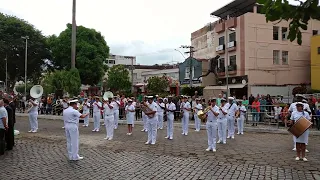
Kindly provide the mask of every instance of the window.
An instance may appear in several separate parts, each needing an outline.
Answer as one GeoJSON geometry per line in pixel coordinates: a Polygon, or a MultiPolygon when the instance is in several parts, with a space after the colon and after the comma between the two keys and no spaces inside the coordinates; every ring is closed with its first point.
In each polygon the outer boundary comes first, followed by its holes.
{"type": "Polygon", "coordinates": [[[288,28],[286,27],[282,27],[282,40],[285,40],[283,41],[287,40],[287,36],[288,28]]]}
{"type": "Polygon", "coordinates": [[[236,41],[236,32],[233,32],[229,34],[229,42],[230,42],[236,41]]]}
{"type": "Polygon", "coordinates": [[[273,50],[273,64],[278,65],[279,63],[279,57],[280,51],[278,50],[273,50]]]}
{"type": "Polygon", "coordinates": [[[108,60],[108,64],[115,64],[115,60],[108,60]]]}
{"type": "Polygon", "coordinates": [[[313,36],[318,35],[318,30],[313,30],[313,36]]]}
{"type": "Polygon", "coordinates": [[[320,47],[318,47],[318,54],[320,54],[320,47]]]}
{"type": "Polygon", "coordinates": [[[284,65],[288,65],[288,51],[282,51],[282,64],[284,65]]]}
{"type": "Polygon", "coordinates": [[[273,40],[279,40],[279,27],[278,26],[274,26],[273,29],[273,40]]]}
{"type": "Polygon", "coordinates": [[[229,57],[230,63],[229,61],[229,66],[236,66],[236,55],[232,56],[229,57]]]}
{"type": "MultiPolygon", "coordinates": [[[[186,67],[185,72],[185,79],[190,79],[190,67],[186,67]]],[[[192,77],[191,77],[193,80],[194,76],[194,67],[192,67],[192,77]]]]}
{"type": "Polygon", "coordinates": [[[218,68],[224,68],[225,66],[225,59],[224,58],[220,58],[218,62],[218,68]]]}
{"type": "Polygon", "coordinates": [[[223,36],[219,38],[219,46],[222,45],[224,45],[225,42],[224,37],[225,36],[223,36]]]}

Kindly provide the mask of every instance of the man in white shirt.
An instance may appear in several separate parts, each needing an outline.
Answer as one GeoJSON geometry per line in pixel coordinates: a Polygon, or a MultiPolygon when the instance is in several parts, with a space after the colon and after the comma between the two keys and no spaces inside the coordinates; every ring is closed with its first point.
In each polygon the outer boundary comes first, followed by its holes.
{"type": "Polygon", "coordinates": [[[173,139],[173,128],[174,114],[176,110],[176,106],[172,101],[172,97],[168,97],[168,103],[166,104],[167,118],[167,136],[164,138],[171,140],[173,139]]]}
{"type": "Polygon", "coordinates": [[[104,121],[106,129],[106,138],[103,139],[107,140],[111,140],[113,139],[114,129],[114,110],[113,110],[115,102],[112,102],[112,98],[109,98],[109,99],[105,101],[103,107],[104,117],[104,121]]]}
{"type": "Polygon", "coordinates": [[[27,132],[33,133],[36,133],[38,129],[38,118],[37,120],[38,114],[38,108],[39,102],[33,98],[32,97],[29,101],[29,103],[31,106],[31,107],[28,111],[29,116],[29,120],[31,129],[27,132]]]}
{"type": "Polygon", "coordinates": [[[217,121],[219,113],[219,109],[216,105],[216,99],[212,99],[210,102],[210,107],[209,105],[210,110],[207,113],[207,120],[206,124],[208,140],[208,148],[205,150],[207,151],[211,151],[216,152],[216,144],[217,126],[217,121]]]}
{"type": "Polygon", "coordinates": [[[0,100],[0,156],[4,154],[5,150],[5,133],[7,129],[8,131],[8,117],[7,110],[5,109],[3,100],[0,100]]]}
{"type": "Polygon", "coordinates": [[[147,121],[148,139],[146,143],[144,144],[150,144],[150,142],[153,146],[156,142],[157,132],[157,115],[156,117],[157,109],[157,105],[153,100],[153,96],[149,96],[147,97],[149,105],[148,106],[150,110],[150,111],[145,113],[148,117],[147,121]]]}
{"type": "Polygon", "coordinates": [[[94,98],[97,100],[93,103],[93,115],[94,125],[94,129],[91,131],[95,132],[99,132],[100,127],[101,111],[102,107],[102,103],[100,101],[99,97],[94,98]]]}
{"type": "Polygon", "coordinates": [[[77,105],[77,101],[79,100],[71,100],[73,101],[69,101],[69,107],[63,111],[63,118],[65,126],[66,137],[67,141],[67,148],[69,160],[74,161],[80,160],[84,157],[80,157],[78,153],[79,149],[79,133],[78,128],[79,122],[79,118],[84,118],[89,115],[89,113],[85,114],[82,115],[77,109],[76,111],[77,105]]]}
{"type": "Polygon", "coordinates": [[[228,100],[229,101],[226,105],[226,106],[228,109],[227,122],[228,134],[227,138],[228,138],[232,137],[230,138],[234,139],[235,127],[234,128],[235,120],[235,115],[238,109],[237,105],[234,102],[235,99],[233,97],[229,97],[228,100]]]}
{"type": "Polygon", "coordinates": [[[113,102],[114,107],[113,105],[114,115],[114,120],[115,126],[114,124],[114,129],[117,129],[118,127],[119,113],[120,102],[117,100],[117,97],[114,97],[113,102]]]}
{"type": "Polygon", "coordinates": [[[198,111],[203,109],[201,102],[201,99],[198,99],[197,97],[196,101],[196,105],[194,107],[194,111],[195,127],[195,131],[198,132],[200,131],[201,121],[198,116],[198,111]]]}
{"type": "MultiPolygon", "coordinates": [[[[89,103],[87,98],[84,98],[83,109],[83,114],[89,114],[90,112],[90,101],[89,103]]],[[[88,127],[89,125],[89,116],[86,116],[84,119],[84,123],[83,125],[84,127],[88,127]]]]}
{"type": "Polygon", "coordinates": [[[188,136],[186,135],[188,135],[189,123],[189,118],[191,110],[191,106],[187,99],[188,99],[185,95],[183,98],[183,102],[181,106],[182,106],[183,115],[182,122],[182,135],[188,136]]]}
{"type": "Polygon", "coordinates": [[[237,101],[239,102],[239,107],[238,105],[240,115],[239,116],[237,120],[238,132],[237,134],[240,135],[240,134],[243,135],[244,124],[245,116],[247,111],[245,106],[242,104],[242,100],[237,101]]]}
{"type": "Polygon", "coordinates": [[[165,103],[164,105],[163,100],[162,98],[158,98],[157,105],[158,105],[157,108],[158,124],[158,129],[163,129],[163,125],[164,115],[165,103]]]}
{"type": "Polygon", "coordinates": [[[227,119],[228,109],[226,105],[226,99],[222,98],[221,99],[220,98],[221,106],[219,108],[219,113],[217,122],[218,126],[218,135],[219,139],[217,143],[219,144],[220,143],[226,144],[227,123],[227,119]]]}

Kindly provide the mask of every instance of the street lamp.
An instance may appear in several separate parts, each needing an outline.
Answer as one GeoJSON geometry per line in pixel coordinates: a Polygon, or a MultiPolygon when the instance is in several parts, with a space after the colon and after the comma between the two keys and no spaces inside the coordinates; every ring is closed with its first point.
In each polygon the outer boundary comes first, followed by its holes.
{"type": "Polygon", "coordinates": [[[7,87],[8,87],[7,83],[8,75],[8,65],[7,60],[8,62],[7,57],[7,53],[6,55],[6,59],[5,57],[6,65],[6,73],[5,86],[5,92],[8,93],[7,87]]]}
{"type": "MultiPolygon", "coordinates": [[[[226,70],[227,68],[226,73],[226,85],[227,87],[226,98],[230,97],[229,96],[229,60],[228,53],[229,55],[228,51],[228,47],[226,49],[226,56],[227,66],[226,70]]],[[[226,36],[225,34],[226,40],[226,44],[228,45],[228,31],[233,31],[231,32],[235,31],[235,28],[226,28],[225,32],[226,36]]]]}
{"type": "Polygon", "coordinates": [[[73,0],[72,17],[72,34],[71,55],[71,68],[75,68],[76,52],[76,0],[73,0]]]}
{"type": "Polygon", "coordinates": [[[24,36],[26,37],[22,37],[20,38],[25,39],[25,89],[24,94],[26,99],[27,97],[27,92],[26,94],[27,84],[27,58],[28,46],[28,42],[29,36],[24,36]]]}
{"type": "Polygon", "coordinates": [[[182,55],[185,60],[186,58],[183,54],[182,52],[177,49],[173,49],[178,52],[182,55]]]}

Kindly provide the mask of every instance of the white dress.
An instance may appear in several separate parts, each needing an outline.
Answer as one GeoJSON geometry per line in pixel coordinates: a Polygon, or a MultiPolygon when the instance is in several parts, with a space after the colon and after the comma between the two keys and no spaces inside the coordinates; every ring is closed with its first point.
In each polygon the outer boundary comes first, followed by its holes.
{"type": "MultiPolygon", "coordinates": [[[[304,111],[302,112],[295,111],[291,114],[291,118],[289,118],[295,122],[298,121],[301,117],[305,117],[308,121],[309,120],[311,119],[308,113],[304,111]]],[[[308,143],[308,139],[309,129],[307,130],[298,138],[296,138],[296,142],[299,143],[303,143],[307,144],[308,143]]]]}

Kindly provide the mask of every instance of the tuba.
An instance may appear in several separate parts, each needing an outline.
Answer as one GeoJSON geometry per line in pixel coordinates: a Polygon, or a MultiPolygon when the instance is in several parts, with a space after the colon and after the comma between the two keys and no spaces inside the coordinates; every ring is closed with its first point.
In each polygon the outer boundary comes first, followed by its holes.
{"type": "MultiPolygon", "coordinates": [[[[141,106],[141,110],[145,113],[152,111],[152,109],[145,103],[147,102],[142,102],[141,106]]],[[[149,118],[152,118],[156,115],[153,114],[147,115],[149,118]]]]}
{"type": "Polygon", "coordinates": [[[208,107],[203,110],[204,111],[200,110],[199,110],[197,114],[198,118],[202,120],[204,123],[206,120],[206,116],[207,112],[209,112],[212,107],[213,106],[208,106],[208,107]]]}
{"type": "MultiPolygon", "coordinates": [[[[43,87],[40,85],[37,85],[33,86],[30,90],[30,96],[35,99],[37,99],[41,97],[43,93],[43,87]]],[[[32,104],[31,107],[26,111],[29,113],[33,106],[32,104]]]]}
{"type": "Polygon", "coordinates": [[[112,92],[110,91],[106,91],[108,92],[105,92],[103,96],[103,100],[107,101],[109,98],[113,98],[114,96],[112,92]]]}

